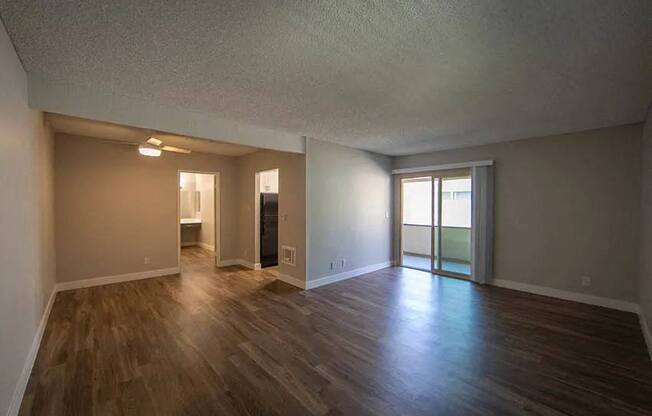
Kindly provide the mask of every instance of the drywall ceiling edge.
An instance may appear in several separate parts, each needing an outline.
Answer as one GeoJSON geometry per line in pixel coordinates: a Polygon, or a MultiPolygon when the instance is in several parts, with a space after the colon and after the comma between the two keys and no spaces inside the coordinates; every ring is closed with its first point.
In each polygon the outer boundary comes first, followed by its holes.
{"type": "Polygon", "coordinates": [[[203,113],[165,106],[155,102],[89,88],[83,86],[52,82],[28,74],[28,89],[29,105],[32,109],[149,129],[172,132],[177,134],[208,138],[214,138],[219,141],[267,149],[297,153],[305,153],[305,138],[282,131],[261,128],[203,113]]]}

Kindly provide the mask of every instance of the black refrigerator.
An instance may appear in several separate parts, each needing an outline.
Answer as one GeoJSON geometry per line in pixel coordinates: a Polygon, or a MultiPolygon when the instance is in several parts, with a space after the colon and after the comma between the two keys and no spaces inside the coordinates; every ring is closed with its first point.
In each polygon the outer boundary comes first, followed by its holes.
{"type": "Polygon", "coordinates": [[[260,261],[262,267],[276,266],[278,263],[278,194],[272,193],[260,193],[260,261]]]}

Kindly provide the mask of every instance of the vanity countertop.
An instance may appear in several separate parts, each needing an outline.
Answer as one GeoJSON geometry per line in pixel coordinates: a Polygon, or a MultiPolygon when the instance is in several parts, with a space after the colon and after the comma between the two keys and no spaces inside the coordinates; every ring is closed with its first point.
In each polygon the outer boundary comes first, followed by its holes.
{"type": "Polygon", "coordinates": [[[180,224],[183,225],[187,225],[191,224],[193,225],[197,224],[201,224],[201,219],[193,218],[181,218],[180,220],[180,224]]]}

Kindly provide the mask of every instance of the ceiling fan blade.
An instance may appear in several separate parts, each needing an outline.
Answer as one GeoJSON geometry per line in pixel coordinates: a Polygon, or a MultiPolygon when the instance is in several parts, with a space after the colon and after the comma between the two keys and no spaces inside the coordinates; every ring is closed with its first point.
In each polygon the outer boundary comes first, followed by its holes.
{"type": "Polygon", "coordinates": [[[179,153],[187,154],[191,153],[191,150],[180,148],[172,146],[164,146],[163,145],[162,150],[167,151],[179,153]]]}
{"type": "Polygon", "coordinates": [[[164,143],[160,140],[154,137],[150,137],[147,139],[147,143],[148,143],[155,146],[161,146],[162,143],[164,143]]]}
{"type": "Polygon", "coordinates": [[[101,138],[100,141],[107,143],[115,144],[120,145],[139,146],[140,144],[136,142],[125,141],[121,140],[105,139],[101,138]]]}

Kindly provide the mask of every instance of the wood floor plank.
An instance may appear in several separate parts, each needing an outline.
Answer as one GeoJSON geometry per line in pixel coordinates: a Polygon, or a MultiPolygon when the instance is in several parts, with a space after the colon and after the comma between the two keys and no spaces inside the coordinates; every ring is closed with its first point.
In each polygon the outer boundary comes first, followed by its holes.
{"type": "Polygon", "coordinates": [[[432,275],[409,269],[391,268],[309,291],[301,291],[277,280],[275,268],[253,271],[237,266],[215,269],[209,252],[195,247],[182,249],[182,274],[64,292],[57,295],[21,408],[20,415],[505,415],[652,415],[652,369],[636,315],[432,275]]]}

